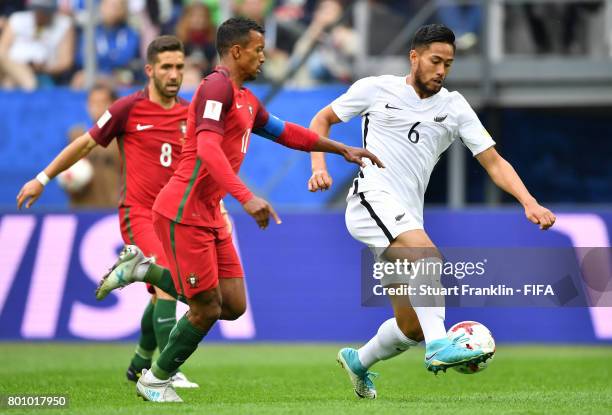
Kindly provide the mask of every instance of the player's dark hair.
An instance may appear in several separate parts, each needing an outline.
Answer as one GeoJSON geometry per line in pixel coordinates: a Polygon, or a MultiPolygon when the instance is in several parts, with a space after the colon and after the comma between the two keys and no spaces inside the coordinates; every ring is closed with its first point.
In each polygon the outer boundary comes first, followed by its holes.
{"type": "Polygon", "coordinates": [[[177,37],[169,35],[164,35],[156,38],[148,45],[147,50],[147,62],[150,64],[154,64],[157,60],[157,56],[161,53],[168,51],[179,51],[184,53],[184,48],[183,44],[177,37]]]}
{"type": "Polygon", "coordinates": [[[89,95],[94,92],[97,91],[103,91],[107,93],[112,102],[117,101],[118,97],[117,93],[112,86],[107,83],[103,82],[96,82],[89,90],[89,95]]]}
{"type": "Polygon", "coordinates": [[[233,45],[239,44],[244,45],[248,40],[250,31],[255,31],[264,34],[265,32],[264,28],[252,19],[241,17],[233,17],[222,23],[218,29],[216,40],[216,48],[219,56],[224,56],[233,45]]]}
{"type": "Polygon", "coordinates": [[[416,32],[412,41],[411,49],[417,49],[423,47],[427,47],[432,43],[440,42],[450,44],[455,50],[455,36],[452,30],[442,24],[431,24],[420,27],[416,32]]]}

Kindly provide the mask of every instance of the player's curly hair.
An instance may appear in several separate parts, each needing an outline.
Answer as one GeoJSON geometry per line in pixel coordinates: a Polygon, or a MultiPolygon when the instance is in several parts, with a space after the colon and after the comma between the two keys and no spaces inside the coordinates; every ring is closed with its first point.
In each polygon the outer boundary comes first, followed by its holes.
{"type": "Polygon", "coordinates": [[[455,50],[455,35],[451,29],[442,24],[430,24],[420,27],[416,32],[412,41],[411,49],[415,49],[430,45],[432,43],[438,42],[450,44],[455,50]]]}
{"type": "Polygon", "coordinates": [[[184,53],[184,48],[183,44],[176,36],[168,35],[164,35],[156,38],[148,45],[147,50],[147,61],[149,64],[153,64],[157,61],[157,57],[160,53],[168,51],[179,51],[184,53]]]}
{"type": "Polygon", "coordinates": [[[221,24],[217,32],[216,47],[219,56],[224,56],[233,45],[239,44],[244,45],[248,39],[249,34],[252,30],[262,34],[266,33],[263,27],[253,20],[245,17],[234,17],[227,20],[221,24]]]}

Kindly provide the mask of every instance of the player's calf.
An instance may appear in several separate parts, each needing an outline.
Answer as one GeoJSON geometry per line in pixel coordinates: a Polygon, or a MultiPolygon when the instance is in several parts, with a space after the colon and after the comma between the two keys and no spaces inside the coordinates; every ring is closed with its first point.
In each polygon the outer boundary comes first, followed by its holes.
{"type": "Polygon", "coordinates": [[[215,289],[199,293],[188,301],[189,305],[189,310],[188,319],[193,326],[203,331],[207,332],[217,320],[219,320],[222,315],[221,295],[218,289],[215,289]]]}

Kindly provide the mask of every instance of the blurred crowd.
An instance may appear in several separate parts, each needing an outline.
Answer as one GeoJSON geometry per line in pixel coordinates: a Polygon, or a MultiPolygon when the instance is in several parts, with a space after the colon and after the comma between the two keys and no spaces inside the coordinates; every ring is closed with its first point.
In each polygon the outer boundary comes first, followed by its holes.
{"type": "MultiPolygon", "coordinates": [[[[262,80],[273,81],[283,78],[291,69],[296,69],[295,79],[302,85],[330,81],[351,81],[353,74],[351,62],[360,47],[367,47],[372,56],[383,50],[428,0],[369,0],[371,15],[369,45],[361,45],[353,24],[352,6],[356,1],[342,0],[94,0],[95,14],[94,38],[96,61],[96,81],[106,81],[114,87],[138,85],[144,81],[143,58],[146,46],[156,35],[175,34],[184,42],[187,56],[184,89],[193,89],[215,65],[216,53],[214,45],[216,28],[224,18],[234,15],[250,17],[263,25],[266,31],[267,62],[262,80]]],[[[84,30],[88,22],[85,0],[1,0],[0,5],[0,87],[30,90],[61,85],[79,89],[85,86],[84,69],[88,51],[84,30]]],[[[531,50],[520,49],[526,42],[510,42],[505,47],[511,52],[549,53],[564,54],[589,53],[588,18],[600,11],[603,1],[594,3],[524,4],[507,6],[506,30],[509,40],[527,33],[530,38],[531,50]]],[[[463,54],[478,53],[483,14],[479,5],[453,5],[445,0],[436,0],[439,7],[433,20],[447,24],[456,32],[458,52],[463,54]]]]}

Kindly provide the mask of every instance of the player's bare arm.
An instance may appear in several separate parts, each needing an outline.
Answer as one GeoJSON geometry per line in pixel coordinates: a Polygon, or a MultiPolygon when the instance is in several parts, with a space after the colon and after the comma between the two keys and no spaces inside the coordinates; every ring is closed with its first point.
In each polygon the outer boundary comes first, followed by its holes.
{"type": "MultiPolygon", "coordinates": [[[[311,161],[312,175],[308,182],[308,189],[312,192],[328,190],[333,185],[333,178],[328,174],[325,158],[325,154],[321,152],[311,152],[311,161]]],[[[328,105],[317,113],[310,123],[310,129],[322,136],[329,136],[329,132],[332,125],[341,122],[341,121],[329,105],[328,105]]]]}
{"type": "Polygon", "coordinates": [[[85,133],[73,141],[62,150],[55,158],[36,178],[29,181],[24,185],[17,196],[17,207],[20,209],[24,203],[26,208],[30,208],[41,195],[47,182],[70,167],[82,158],[88,155],[97,144],[89,133],[85,133]]]}
{"type": "Polygon", "coordinates": [[[313,151],[321,152],[334,153],[343,156],[346,161],[356,164],[362,167],[366,166],[363,160],[365,158],[370,160],[375,165],[381,168],[384,168],[384,164],[378,159],[378,157],[366,149],[349,146],[339,142],[335,141],[323,136],[319,136],[319,138],[312,148],[313,151]]]}
{"type": "Polygon", "coordinates": [[[298,150],[309,152],[323,152],[339,154],[344,157],[346,161],[365,167],[364,158],[369,159],[373,165],[384,168],[383,164],[376,156],[366,149],[348,146],[294,123],[284,121],[268,113],[264,109],[263,114],[258,120],[253,132],[287,147],[298,150]]]}
{"type": "Polygon", "coordinates": [[[495,184],[500,188],[515,197],[521,204],[524,208],[526,217],[533,223],[539,225],[541,230],[545,230],[551,227],[555,223],[556,217],[550,210],[540,205],[535,198],[531,195],[514,169],[492,146],[475,157],[485,169],[495,184]]]}
{"type": "Polygon", "coordinates": [[[342,155],[346,161],[365,167],[364,158],[369,159],[373,165],[384,168],[384,165],[377,156],[366,149],[348,146],[342,143],[332,140],[316,131],[308,129],[296,124],[284,121],[264,110],[259,113],[253,132],[261,136],[269,139],[277,143],[293,149],[309,152],[324,152],[342,155]]]}

